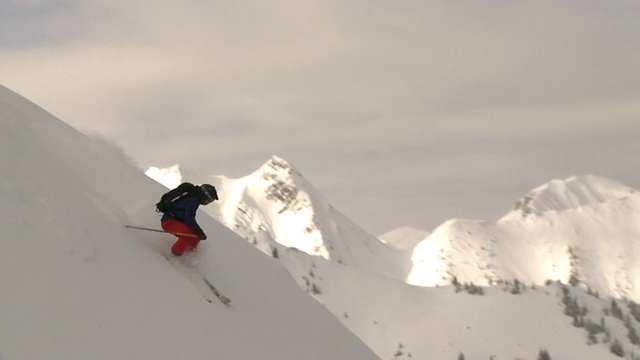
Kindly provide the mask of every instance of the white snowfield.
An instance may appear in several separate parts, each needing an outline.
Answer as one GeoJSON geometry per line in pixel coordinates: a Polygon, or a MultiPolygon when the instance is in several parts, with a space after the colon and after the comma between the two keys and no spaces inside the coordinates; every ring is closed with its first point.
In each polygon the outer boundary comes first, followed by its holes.
{"type": "MultiPolygon", "coordinates": [[[[268,359],[376,359],[413,360],[492,359],[496,360],[541,359],[546,352],[553,359],[607,360],[639,358],[640,310],[632,300],[638,301],[639,204],[637,191],[611,180],[587,176],[552,181],[528,193],[505,217],[496,221],[451,220],[430,232],[403,227],[378,239],[333,208],[289,162],[274,155],[254,173],[238,180],[220,176],[203,179],[183,179],[197,183],[207,182],[217,185],[221,200],[205,208],[198,220],[210,238],[201,244],[196,256],[185,260],[232,300],[231,306],[206,301],[200,288],[164,258],[175,238],[163,234],[125,229],[124,224],[160,228],[153,204],[166,189],[146,176],[122,152],[100,138],[83,135],[25,99],[0,86],[0,226],[2,233],[0,260],[0,359],[268,359]]],[[[149,174],[171,187],[182,181],[178,167],[167,170],[155,169],[149,174]]]]}
{"type": "Polygon", "coordinates": [[[640,300],[640,212],[640,193],[629,187],[614,181],[594,176],[584,176],[552,181],[533,190],[517,203],[513,210],[497,221],[449,220],[430,233],[408,228],[400,229],[387,235],[392,240],[385,242],[375,238],[336,210],[286,160],[273,156],[262,168],[245,178],[233,179],[218,177],[214,180],[223,193],[220,210],[212,215],[270,255],[277,244],[293,248],[334,262],[421,286],[448,286],[454,280],[485,286],[516,279],[526,284],[543,284],[548,280],[574,283],[605,295],[640,300]]]}
{"type": "Polygon", "coordinates": [[[593,176],[586,176],[553,181],[534,190],[515,205],[515,209],[497,222],[460,220],[452,220],[441,226],[415,248],[413,255],[414,267],[407,281],[417,285],[443,285],[450,282],[451,276],[456,276],[458,281],[486,285],[502,280],[517,279],[527,284],[542,284],[548,280],[558,280],[594,290],[603,295],[640,300],[640,261],[640,194],[628,187],[614,181],[593,176]]]}
{"type": "Polygon", "coordinates": [[[555,358],[605,359],[618,357],[610,350],[617,340],[627,356],[636,356],[640,351],[629,333],[640,327],[630,308],[635,305],[619,299],[640,300],[639,280],[640,198],[634,189],[614,181],[594,176],[579,176],[549,182],[533,190],[517,203],[513,210],[497,221],[449,220],[431,233],[404,227],[381,237],[386,241],[378,241],[331,206],[295,168],[283,159],[273,155],[257,172],[240,179],[213,177],[222,194],[220,207],[210,213],[267,254],[279,258],[303,288],[320,301],[383,358],[453,359],[461,354],[480,359],[528,359],[537,357],[544,348],[555,358]],[[567,316],[561,286],[544,284],[556,281],[572,285],[571,294],[587,313],[577,320],[567,316]],[[611,305],[609,295],[619,300],[629,323],[609,318],[611,305]],[[484,296],[469,296],[481,285],[484,296]],[[463,291],[456,292],[452,286],[456,281],[463,291]],[[410,285],[439,288],[417,288],[410,285]]]}
{"type": "Polygon", "coordinates": [[[127,223],[159,228],[159,219],[154,210],[154,202],[166,189],[146,176],[128,161],[126,156],[100,139],[88,138],[23,98],[0,86],[0,226],[2,230],[0,260],[0,360],[189,359],[379,359],[374,353],[324,308],[300,289],[282,265],[257,251],[252,246],[222,225],[201,213],[199,220],[211,239],[203,243],[196,260],[198,270],[234,301],[231,307],[205,301],[197,289],[163,257],[174,239],[170,236],[125,229],[127,223]]]}

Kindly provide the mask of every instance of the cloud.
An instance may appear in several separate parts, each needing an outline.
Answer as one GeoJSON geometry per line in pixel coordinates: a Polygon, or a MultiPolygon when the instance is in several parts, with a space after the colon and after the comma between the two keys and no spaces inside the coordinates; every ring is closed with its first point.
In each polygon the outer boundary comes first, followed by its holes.
{"type": "Polygon", "coordinates": [[[616,98],[638,88],[640,77],[636,64],[639,59],[617,35],[625,30],[615,23],[597,17],[587,9],[554,2],[485,5],[475,2],[403,5],[365,2],[244,2],[158,1],[153,4],[140,0],[123,3],[94,0],[88,3],[66,3],[79,18],[68,19],[84,34],[81,38],[71,37],[69,43],[37,54],[41,73],[77,74],[116,99],[161,87],[169,100],[180,96],[170,90],[190,89],[209,96],[196,96],[188,108],[240,114],[275,123],[308,121],[317,116],[419,116],[500,107],[529,107],[572,104],[587,101],[616,98]],[[116,84],[105,84],[105,77],[112,78],[116,84]],[[59,60],[61,52],[71,55],[59,60]]]}
{"type": "Polygon", "coordinates": [[[2,0],[0,4],[1,11],[0,16],[0,48],[21,48],[31,46],[41,46],[45,44],[55,43],[59,39],[72,36],[73,12],[67,1],[51,1],[29,0],[24,1],[2,0]]]}
{"type": "MultiPolygon", "coordinates": [[[[481,1],[434,2],[330,1],[146,1],[69,0],[59,1],[0,2],[0,81],[81,130],[96,131],[112,138],[145,167],[179,164],[192,169],[210,163],[214,153],[216,173],[239,177],[252,171],[274,153],[296,164],[315,184],[325,184],[329,198],[350,199],[343,204],[353,213],[353,196],[368,196],[358,188],[375,188],[372,177],[386,178],[384,172],[396,174],[419,193],[414,177],[428,183],[448,191],[428,196],[454,196],[455,177],[487,179],[495,172],[508,174],[524,160],[551,167],[539,176],[553,176],[556,169],[535,153],[536,143],[552,142],[554,151],[561,152],[563,146],[587,147],[590,142],[639,134],[636,128],[640,82],[640,43],[639,7],[635,2],[481,1]]],[[[393,192],[379,193],[383,205],[393,192]]],[[[427,203],[427,195],[414,199],[427,203]]]]}

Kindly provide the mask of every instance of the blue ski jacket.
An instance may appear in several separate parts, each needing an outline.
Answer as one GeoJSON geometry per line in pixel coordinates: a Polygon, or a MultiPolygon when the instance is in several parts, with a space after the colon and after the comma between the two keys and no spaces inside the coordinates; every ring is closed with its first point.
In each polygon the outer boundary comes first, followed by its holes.
{"type": "Polygon", "coordinates": [[[165,213],[161,219],[161,221],[172,219],[177,220],[186,224],[194,230],[200,237],[206,237],[204,232],[197,222],[196,219],[196,211],[204,199],[204,194],[199,191],[192,195],[181,199],[172,204],[170,212],[165,213]]]}

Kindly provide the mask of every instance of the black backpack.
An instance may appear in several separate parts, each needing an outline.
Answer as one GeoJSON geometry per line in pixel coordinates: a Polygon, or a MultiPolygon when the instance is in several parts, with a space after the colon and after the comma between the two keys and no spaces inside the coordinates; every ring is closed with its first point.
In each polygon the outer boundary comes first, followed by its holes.
{"type": "Polygon", "coordinates": [[[174,189],[164,194],[156,205],[156,211],[162,213],[166,213],[171,211],[172,204],[179,200],[184,198],[193,194],[198,187],[188,182],[184,182],[174,189]]]}

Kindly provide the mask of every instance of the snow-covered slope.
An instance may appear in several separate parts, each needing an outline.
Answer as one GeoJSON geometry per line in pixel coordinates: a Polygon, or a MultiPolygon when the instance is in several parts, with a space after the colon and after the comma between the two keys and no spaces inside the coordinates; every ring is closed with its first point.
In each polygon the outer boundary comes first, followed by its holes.
{"type": "Polygon", "coordinates": [[[554,180],[533,190],[517,203],[514,210],[498,221],[478,221],[455,219],[448,221],[429,234],[413,229],[398,229],[377,239],[351,222],[326,202],[298,171],[284,160],[274,156],[261,169],[242,179],[216,178],[223,194],[221,204],[214,216],[268,254],[276,256],[279,244],[339,263],[422,286],[442,286],[456,281],[488,285],[516,279],[528,284],[543,284],[548,280],[559,280],[565,283],[579,284],[607,295],[640,299],[640,243],[633,240],[640,237],[640,195],[629,187],[608,179],[592,176],[574,177],[564,180],[554,180]],[[411,261],[407,260],[408,253],[412,253],[411,261]]]}
{"type": "Polygon", "coordinates": [[[398,228],[379,236],[379,239],[384,242],[395,248],[402,250],[411,250],[420,242],[429,235],[429,232],[422,230],[417,229],[410,227],[406,226],[404,227],[398,228]]]}
{"type": "Polygon", "coordinates": [[[212,181],[218,186],[221,194],[220,209],[211,213],[230,228],[251,242],[267,254],[272,255],[280,247],[275,244],[298,249],[308,254],[321,257],[343,265],[351,266],[396,279],[404,280],[409,273],[411,264],[410,257],[412,252],[399,250],[387,245],[361,228],[331,206],[297,170],[283,159],[273,155],[259,170],[248,176],[240,179],[231,179],[224,177],[218,177],[212,181]]]}
{"type": "Polygon", "coordinates": [[[211,214],[269,255],[276,256],[281,246],[297,248],[309,254],[421,286],[443,286],[455,281],[486,285],[515,280],[541,285],[548,280],[557,280],[590,288],[603,294],[640,299],[640,248],[635,240],[640,237],[640,195],[631,188],[612,180],[593,176],[572,177],[564,180],[554,180],[533,190],[517,203],[514,210],[498,221],[479,221],[455,219],[446,222],[430,234],[416,229],[401,228],[384,235],[378,240],[346,218],[327,203],[307,181],[286,161],[274,156],[261,169],[243,179],[214,178],[222,193],[221,207],[211,209],[211,214]]]}
{"type": "Polygon", "coordinates": [[[201,273],[233,300],[232,307],[204,301],[199,291],[163,257],[173,239],[162,234],[139,232],[122,227],[127,223],[158,228],[158,217],[153,211],[153,203],[165,189],[129,163],[125,156],[104,141],[87,138],[20,96],[0,86],[0,226],[2,230],[0,258],[0,356],[1,360],[60,359],[319,359],[376,359],[375,355],[328,312],[303,292],[279,263],[265,256],[225,227],[202,214],[199,221],[210,237],[201,247],[193,270],[201,273]]]}
{"type": "MultiPolygon", "coordinates": [[[[274,245],[279,234],[271,230],[274,225],[285,227],[291,224],[309,224],[309,218],[295,218],[283,204],[282,211],[264,211],[275,205],[271,201],[254,201],[268,191],[257,181],[223,179],[221,185],[230,198],[220,211],[227,224],[241,231],[257,245],[279,250],[278,257],[303,289],[323,304],[382,358],[397,359],[452,359],[464,354],[469,358],[522,359],[538,357],[541,351],[548,350],[552,358],[609,359],[618,358],[613,352],[623,352],[628,356],[637,356],[638,349],[632,334],[640,327],[634,304],[621,301],[618,296],[632,294],[637,250],[635,245],[638,205],[635,191],[614,181],[590,176],[553,181],[534,190],[518,203],[513,211],[498,222],[458,220],[448,221],[420,242],[420,231],[413,229],[399,229],[381,237],[396,248],[411,250],[417,242],[413,258],[415,266],[409,279],[421,285],[448,285],[457,279],[458,285],[433,288],[416,287],[385,277],[365,266],[344,266],[333,257],[305,249],[308,254],[274,245]],[[617,296],[625,316],[612,316],[612,299],[593,297],[598,293],[617,296]],[[570,288],[556,284],[545,286],[548,280],[558,280],[578,286],[570,288]],[[567,315],[572,305],[576,313],[567,315]],[[494,285],[480,289],[476,285],[494,285]]],[[[331,240],[348,244],[360,241],[369,234],[345,232],[331,240]]],[[[325,224],[335,220],[333,210],[313,216],[314,223],[325,224]]],[[[314,189],[307,183],[296,182],[290,198],[299,200],[298,189],[314,189]]],[[[371,252],[354,251],[344,250],[354,258],[361,256],[371,262],[371,252]]],[[[312,212],[325,201],[313,196],[306,209],[312,212]]],[[[304,249],[305,245],[281,240],[282,244],[304,249]]],[[[293,240],[304,241],[304,237],[294,233],[290,235],[293,240]]],[[[275,158],[269,161],[286,164],[282,159],[275,158]]],[[[254,178],[274,178],[259,173],[254,178]]]]}
{"type": "Polygon", "coordinates": [[[450,220],[438,228],[416,247],[413,255],[414,267],[408,279],[410,283],[427,286],[450,284],[454,277],[460,282],[472,282],[477,285],[485,285],[505,280],[517,279],[525,283],[543,284],[547,280],[557,280],[593,289],[603,294],[640,299],[640,226],[640,194],[628,187],[614,181],[593,176],[585,176],[553,181],[535,189],[516,205],[515,209],[497,222],[460,220],[450,220]]]}
{"type": "Polygon", "coordinates": [[[371,347],[383,359],[405,360],[418,359],[441,360],[464,359],[540,359],[539,354],[545,350],[554,359],[611,360],[620,358],[611,351],[623,351],[629,360],[640,353],[640,348],[630,340],[630,335],[640,330],[640,316],[637,305],[623,301],[596,297],[578,288],[573,288],[555,283],[536,287],[515,283],[483,288],[469,286],[417,287],[352,268],[343,266],[295,251],[289,250],[282,253],[280,259],[286,265],[302,287],[326,306],[350,329],[371,347]]]}
{"type": "Polygon", "coordinates": [[[605,203],[622,199],[635,192],[633,189],[620,183],[609,179],[593,176],[586,176],[578,177],[574,176],[564,180],[554,180],[533,190],[522,199],[517,202],[513,212],[508,215],[511,217],[525,217],[530,214],[541,214],[545,212],[554,211],[558,212],[566,210],[576,209],[585,206],[605,203]]]}
{"type": "Polygon", "coordinates": [[[259,171],[243,179],[216,178],[225,198],[220,208],[214,208],[212,212],[254,244],[283,263],[302,289],[317,299],[383,359],[414,359],[491,358],[499,359],[536,358],[545,350],[555,359],[613,359],[623,352],[628,359],[638,358],[640,314],[637,304],[620,299],[626,297],[637,300],[638,216],[640,205],[636,191],[612,180],[587,176],[552,181],[533,190],[517,203],[513,210],[497,222],[454,219],[445,223],[430,234],[412,228],[400,228],[379,238],[393,248],[413,252],[413,266],[408,281],[425,287],[410,286],[396,276],[387,276],[392,271],[366,266],[381,258],[388,268],[399,262],[385,261],[386,248],[363,252],[363,247],[341,245],[364,243],[371,237],[365,231],[343,231],[326,238],[324,233],[304,232],[302,228],[327,228],[326,224],[340,223],[341,218],[285,160],[274,157],[259,171]],[[573,287],[552,283],[548,280],[558,280],[573,287]],[[310,241],[305,235],[322,251],[308,247],[310,241]],[[339,261],[346,253],[352,261],[339,261]],[[270,190],[280,194],[269,199],[270,190]],[[280,232],[274,229],[296,230],[280,232]]]}

